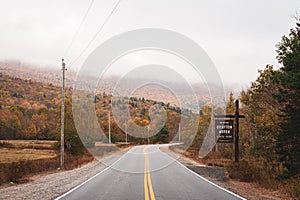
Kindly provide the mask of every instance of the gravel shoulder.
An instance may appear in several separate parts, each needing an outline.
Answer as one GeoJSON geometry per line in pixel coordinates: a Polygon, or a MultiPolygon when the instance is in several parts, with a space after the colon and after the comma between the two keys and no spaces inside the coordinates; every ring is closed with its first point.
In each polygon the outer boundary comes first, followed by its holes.
{"type": "Polygon", "coordinates": [[[219,167],[213,167],[204,165],[190,158],[183,156],[181,152],[177,152],[172,150],[167,147],[160,147],[161,150],[177,160],[184,165],[208,180],[220,186],[241,196],[247,199],[252,200],[293,200],[288,195],[284,194],[279,191],[275,191],[266,189],[260,187],[254,183],[242,182],[237,180],[229,179],[228,175],[224,169],[219,167]]]}
{"type": "MultiPolygon", "coordinates": [[[[24,184],[18,184],[7,187],[0,188],[0,199],[11,200],[19,200],[23,199],[40,200],[54,199],[80,184],[103,170],[109,165],[113,163],[129,150],[129,147],[116,153],[107,156],[98,161],[94,161],[83,166],[72,170],[46,173],[36,175],[29,177],[32,181],[24,184]]],[[[262,188],[253,183],[239,182],[241,181],[229,179],[227,174],[223,168],[213,167],[206,166],[202,164],[171,150],[167,147],[160,147],[161,150],[177,160],[181,163],[200,175],[222,187],[225,188],[250,200],[278,200],[283,199],[287,200],[292,199],[278,191],[273,191],[262,188]]]]}
{"type": "Polygon", "coordinates": [[[46,174],[40,174],[29,177],[32,181],[28,183],[23,184],[19,184],[6,187],[0,189],[0,199],[11,200],[19,200],[23,199],[38,200],[42,199],[45,200],[49,199],[53,199],[61,195],[85,181],[103,170],[108,166],[120,158],[124,154],[130,149],[127,148],[120,151],[107,156],[103,158],[99,161],[94,161],[87,164],[81,167],[72,170],[64,171],[60,171],[52,173],[46,174]]]}

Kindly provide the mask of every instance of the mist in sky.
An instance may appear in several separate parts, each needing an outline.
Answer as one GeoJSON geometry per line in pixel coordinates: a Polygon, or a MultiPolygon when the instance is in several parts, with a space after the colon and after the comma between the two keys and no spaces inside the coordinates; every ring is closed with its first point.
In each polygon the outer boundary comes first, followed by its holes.
{"type": "MultiPolygon", "coordinates": [[[[203,48],[214,63],[224,83],[248,83],[256,78],[258,69],[262,68],[267,64],[272,64],[277,68],[275,45],[281,40],[281,36],[288,33],[290,28],[294,28],[296,11],[300,12],[300,0],[267,0],[263,1],[257,0],[248,1],[230,0],[215,0],[209,1],[189,0],[185,1],[179,0],[122,0],[103,29],[84,54],[74,62],[99,29],[105,19],[109,14],[117,1],[95,0],[70,50],[66,52],[69,45],[90,4],[90,1],[70,0],[60,1],[56,0],[48,1],[30,0],[24,1],[18,0],[1,1],[0,9],[0,60],[14,59],[40,66],[59,69],[63,57],[70,69],[78,70],[91,52],[104,41],[123,32],[141,28],[160,28],[175,31],[188,37],[196,42],[203,48]]],[[[116,69],[112,74],[124,71],[116,69]]]]}

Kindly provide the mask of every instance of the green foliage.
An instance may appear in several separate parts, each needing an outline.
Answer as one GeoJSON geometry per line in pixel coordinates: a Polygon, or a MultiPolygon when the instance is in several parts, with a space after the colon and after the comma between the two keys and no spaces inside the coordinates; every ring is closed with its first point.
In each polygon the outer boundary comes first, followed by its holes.
{"type": "MultiPolygon", "coordinates": [[[[240,134],[240,148],[243,159],[238,163],[232,163],[226,166],[229,173],[230,177],[246,181],[255,182],[264,187],[276,189],[282,189],[293,197],[299,197],[300,191],[300,136],[299,132],[300,128],[300,24],[298,20],[296,29],[290,29],[290,35],[282,37],[282,41],[277,46],[278,59],[282,66],[279,70],[275,70],[272,66],[267,65],[264,70],[259,70],[259,77],[252,83],[250,88],[240,93],[240,98],[242,102],[241,112],[247,117],[241,121],[240,134]]],[[[227,112],[232,113],[233,109],[232,98],[231,94],[227,106],[227,112]]],[[[223,159],[226,152],[222,151],[223,159]]]]}
{"type": "Polygon", "coordinates": [[[288,36],[283,36],[281,42],[277,45],[278,61],[283,65],[280,71],[280,81],[281,87],[279,88],[279,92],[276,98],[280,103],[284,107],[281,109],[282,113],[280,116],[282,120],[279,124],[279,133],[276,138],[276,151],[278,154],[280,160],[286,168],[287,170],[283,175],[288,177],[296,175],[300,173],[300,29],[299,18],[297,25],[295,29],[291,29],[288,36]]]}
{"type": "Polygon", "coordinates": [[[230,92],[228,101],[226,107],[226,113],[230,114],[234,114],[235,110],[234,97],[232,92],[230,92]]]}
{"type": "Polygon", "coordinates": [[[142,108],[141,113],[140,111],[141,116],[145,116],[146,112],[146,109],[144,108],[142,108]]]}
{"type": "Polygon", "coordinates": [[[164,126],[159,132],[159,133],[154,136],[153,141],[155,143],[168,143],[169,141],[169,134],[166,126],[164,126]]]}
{"type": "MultiPolygon", "coordinates": [[[[74,122],[72,111],[72,104],[71,99],[66,98],[65,101],[65,122],[64,137],[65,151],[70,154],[74,156],[83,155],[85,151],[85,148],[77,132],[74,122]]],[[[60,135],[58,135],[57,141],[58,139],[58,144],[60,144],[60,135]]],[[[60,130],[60,125],[59,123],[58,130],[60,130]]],[[[60,112],[58,112],[57,115],[60,116],[60,112]]]]}
{"type": "Polygon", "coordinates": [[[278,131],[278,123],[280,119],[279,115],[281,106],[278,102],[274,97],[278,92],[278,87],[275,80],[277,80],[278,72],[273,69],[273,67],[268,65],[265,69],[259,71],[259,76],[256,81],[252,83],[250,88],[248,90],[241,93],[241,100],[243,104],[242,112],[246,114],[246,118],[242,120],[245,121],[244,126],[246,125],[248,129],[243,128],[246,132],[243,136],[244,140],[242,142],[244,146],[249,147],[249,153],[256,158],[264,158],[271,165],[278,165],[273,162],[277,160],[277,156],[275,150],[275,143],[276,135],[278,131]]]}

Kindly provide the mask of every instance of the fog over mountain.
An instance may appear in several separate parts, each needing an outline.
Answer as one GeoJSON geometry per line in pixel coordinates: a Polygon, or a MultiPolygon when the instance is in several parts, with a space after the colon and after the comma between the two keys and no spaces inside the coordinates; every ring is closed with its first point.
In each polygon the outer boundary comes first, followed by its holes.
{"type": "MultiPolygon", "coordinates": [[[[184,101],[189,101],[194,98],[198,98],[198,105],[189,105],[190,109],[195,109],[199,106],[212,103],[223,104],[225,101],[224,96],[226,97],[230,91],[236,93],[241,90],[242,87],[238,85],[228,85],[224,84],[224,89],[217,87],[208,88],[208,85],[202,82],[196,83],[189,83],[178,73],[169,70],[168,68],[159,66],[152,66],[148,68],[140,68],[134,70],[126,76],[121,77],[119,76],[106,76],[100,79],[91,76],[87,81],[88,85],[93,85],[97,87],[92,90],[99,94],[104,92],[108,94],[118,95],[117,91],[122,91],[126,95],[166,102],[179,106],[178,98],[184,99],[184,101]],[[213,97],[214,102],[210,102],[213,97]]],[[[46,83],[50,83],[59,86],[61,85],[61,71],[58,66],[57,69],[49,68],[43,68],[17,61],[4,61],[0,63],[0,73],[25,79],[30,79],[46,83]]],[[[73,69],[66,72],[66,83],[67,87],[73,87],[76,82],[76,73],[73,69]]]]}

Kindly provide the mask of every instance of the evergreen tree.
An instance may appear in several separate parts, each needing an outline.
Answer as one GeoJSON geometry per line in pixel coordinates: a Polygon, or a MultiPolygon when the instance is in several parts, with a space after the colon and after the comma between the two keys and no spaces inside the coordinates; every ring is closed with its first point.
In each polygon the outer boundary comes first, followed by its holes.
{"type": "MultiPolygon", "coordinates": [[[[72,111],[72,103],[71,99],[66,98],[65,101],[65,126],[64,133],[65,131],[64,137],[65,151],[75,156],[81,155],[84,154],[85,150],[85,146],[83,144],[77,132],[74,122],[72,111]]],[[[57,143],[58,147],[60,143],[60,135],[58,135],[58,145],[57,143]]],[[[61,125],[60,127],[60,122],[57,131],[59,132],[61,125]]],[[[60,112],[56,114],[60,115],[60,112]]]]}
{"type": "Polygon", "coordinates": [[[278,94],[278,76],[281,72],[274,70],[272,66],[267,65],[264,70],[259,70],[259,75],[256,81],[252,82],[251,87],[246,91],[241,92],[242,111],[246,116],[241,125],[241,129],[244,134],[242,136],[242,151],[246,152],[255,158],[263,161],[265,170],[271,168],[272,173],[275,172],[275,168],[277,167],[277,155],[275,151],[275,146],[276,136],[278,133],[278,124],[280,120],[279,114],[281,106],[278,101],[274,96],[278,94]]]}
{"type": "Polygon", "coordinates": [[[230,92],[229,97],[229,99],[226,105],[226,113],[229,114],[234,114],[235,109],[234,98],[233,92],[230,92]]]}
{"type": "Polygon", "coordinates": [[[283,106],[282,112],[283,114],[281,115],[282,121],[279,125],[280,127],[280,131],[277,137],[276,148],[277,146],[277,152],[280,157],[280,160],[283,164],[287,171],[285,175],[289,177],[296,175],[300,173],[300,102],[300,19],[299,19],[295,29],[291,29],[288,36],[283,36],[281,42],[277,46],[277,51],[278,55],[277,58],[282,65],[280,82],[281,86],[279,90],[279,95],[275,96],[283,106]]]}

